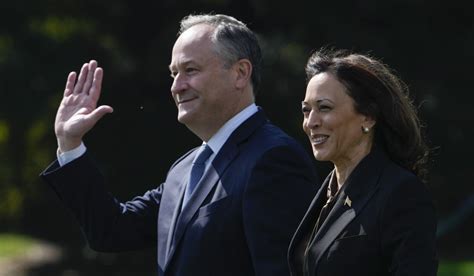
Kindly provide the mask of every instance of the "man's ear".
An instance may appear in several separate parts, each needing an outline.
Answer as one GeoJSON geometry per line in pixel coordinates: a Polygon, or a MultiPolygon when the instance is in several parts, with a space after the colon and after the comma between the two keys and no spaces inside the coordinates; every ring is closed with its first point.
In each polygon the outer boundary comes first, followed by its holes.
{"type": "Polygon", "coordinates": [[[251,62],[247,59],[239,59],[233,66],[236,73],[236,83],[235,81],[236,88],[241,89],[245,88],[251,81],[252,70],[252,66],[251,62]]]}

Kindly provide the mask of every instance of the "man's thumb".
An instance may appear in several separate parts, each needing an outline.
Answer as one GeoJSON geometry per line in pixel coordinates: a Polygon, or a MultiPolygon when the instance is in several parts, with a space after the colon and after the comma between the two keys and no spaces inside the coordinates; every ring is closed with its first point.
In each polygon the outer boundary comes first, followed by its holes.
{"type": "Polygon", "coordinates": [[[105,114],[114,112],[113,111],[113,108],[109,106],[105,105],[103,105],[98,107],[87,116],[92,120],[96,122],[102,118],[105,114]]]}

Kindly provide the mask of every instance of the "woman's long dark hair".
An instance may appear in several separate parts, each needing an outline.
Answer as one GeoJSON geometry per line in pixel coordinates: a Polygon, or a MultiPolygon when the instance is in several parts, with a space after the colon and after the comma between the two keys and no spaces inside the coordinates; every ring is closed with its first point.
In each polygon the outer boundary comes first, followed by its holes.
{"type": "Polygon", "coordinates": [[[376,120],[374,139],[374,145],[385,149],[391,159],[401,166],[415,173],[422,181],[426,181],[427,175],[427,166],[429,154],[429,149],[423,136],[421,123],[416,110],[409,96],[406,84],[399,79],[388,66],[378,60],[366,55],[350,53],[344,50],[335,51],[323,49],[312,54],[307,63],[306,67],[307,81],[309,82],[313,76],[325,72],[333,74],[346,88],[348,95],[355,101],[355,110],[359,113],[370,117],[376,120]]]}

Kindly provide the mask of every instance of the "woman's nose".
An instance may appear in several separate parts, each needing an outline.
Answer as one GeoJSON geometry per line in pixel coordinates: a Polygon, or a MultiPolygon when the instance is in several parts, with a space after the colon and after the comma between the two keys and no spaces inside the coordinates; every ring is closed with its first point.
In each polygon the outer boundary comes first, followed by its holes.
{"type": "Polygon", "coordinates": [[[320,126],[321,122],[320,117],[318,113],[314,111],[311,111],[305,120],[305,126],[310,129],[316,128],[320,126]]]}

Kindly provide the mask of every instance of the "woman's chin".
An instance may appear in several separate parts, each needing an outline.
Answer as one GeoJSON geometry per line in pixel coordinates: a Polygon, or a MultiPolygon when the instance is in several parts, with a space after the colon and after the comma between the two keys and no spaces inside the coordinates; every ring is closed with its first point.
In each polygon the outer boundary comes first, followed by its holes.
{"type": "Polygon", "coordinates": [[[328,161],[327,156],[324,154],[320,152],[313,152],[314,158],[318,161],[328,161]]]}

